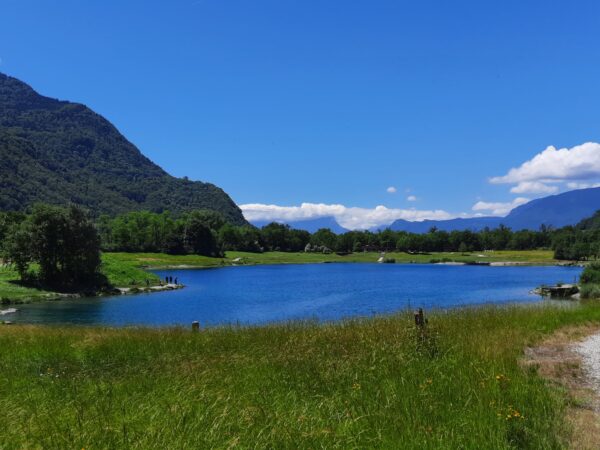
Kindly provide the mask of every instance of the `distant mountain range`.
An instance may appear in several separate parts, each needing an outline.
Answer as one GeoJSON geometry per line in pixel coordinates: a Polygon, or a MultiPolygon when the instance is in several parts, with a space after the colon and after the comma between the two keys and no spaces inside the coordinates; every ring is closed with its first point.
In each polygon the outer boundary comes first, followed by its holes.
{"type": "MultiPolygon", "coordinates": [[[[479,231],[487,227],[491,229],[496,228],[502,224],[514,230],[520,230],[524,229],[537,230],[543,225],[558,228],[569,225],[576,225],[581,221],[594,215],[600,208],[600,188],[591,188],[571,191],[534,200],[529,202],[514,209],[505,217],[486,217],[460,218],[445,220],[408,221],[400,219],[387,226],[374,227],[371,231],[381,230],[389,228],[395,231],[404,231],[414,233],[427,233],[433,226],[442,231],[468,230],[479,231]]],[[[349,230],[342,227],[333,216],[296,221],[277,221],[289,225],[293,228],[305,230],[312,233],[321,228],[328,228],[337,234],[345,233],[349,230]]],[[[273,221],[252,221],[253,225],[261,227],[273,221]]]]}
{"type": "MultiPolygon", "coordinates": [[[[330,216],[318,218],[294,221],[275,221],[277,222],[284,223],[295,229],[304,230],[313,233],[322,228],[327,228],[337,234],[342,234],[350,230],[341,226],[334,217],[330,216]]],[[[260,220],[256,221],[251,221],[252,224],[260,228],[273,222],[273,220],[260,220]]]]}
{"type": "Polygon", "coordinates": [[[389,228],[396,231],[406,231],[416,233],[427,233],[433,226],[442,231],[467,230],[478,231],[486,227],[495,228],[502,224],[514,230],[520,230],[524,229],[537,230],[543,225],[559,228],[564,226],[577,224],[582,220],[591,216],[600,209],[600,188],[591,188],[571,191],[534,200],[529,202],[514,209],[505,217],[493,217],[461,218],[436,221],[428,220],[420,222],[411,222],[403,220],[397,220],[391,224],[389,228]]]}
{"type": "Polygon", "coordinates": [[[22,210],[36,202],[59,204],[74,203],[85,207],[97,214],[104,213],[113,214],[136,210],[148,210],[158,212],[168,210],[176,214],[194,209],[208,209],[220,212],[231,222],[237,224],[247,223],[238,207],[223,190],[212,184],[173,177],[147,158],[108,121],[83,105],[41,96],[25,83],[0,73],[0,210],[22,210]]]}

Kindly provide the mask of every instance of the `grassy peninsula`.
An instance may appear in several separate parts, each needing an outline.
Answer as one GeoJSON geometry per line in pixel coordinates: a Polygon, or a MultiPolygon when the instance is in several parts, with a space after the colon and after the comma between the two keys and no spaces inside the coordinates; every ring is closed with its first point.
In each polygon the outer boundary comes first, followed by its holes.
{"type": "Polygon", "coordinates": [[[492,307],[458,310],[429,316],[429,337],[420,345],[411,316],[400,315],[322,325],[302,323],[246,328],[213,328],[194,333],[186,329],[127,329],[66,327],[0,326],[0,408],[3,418],[0,439],[5,448],[384,448],[480,448],[483,442],[487,448],[561,448],[567,445],[571,430],[564,413],[572,398],[538,376],[535,368],[524,369],[519,363],[524,348],[563,326],[600,323],[600,306],[592,302],[571,308],[541,307],[492,307]]]}

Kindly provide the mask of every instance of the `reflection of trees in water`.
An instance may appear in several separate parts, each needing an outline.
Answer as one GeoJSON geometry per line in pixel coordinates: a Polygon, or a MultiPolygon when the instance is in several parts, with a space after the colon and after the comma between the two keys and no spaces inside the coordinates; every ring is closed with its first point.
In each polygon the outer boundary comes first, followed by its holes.
{"type": "Polygon", "coordinates": [[[17,306],[18,311],[15,319],[20,322],[29,323],[60,324],[62,323],[81,324],[97,324],[102,322],[104,308],[106,299],[75,299],[73,300],[66,300],[42,302],[17,306]]]}

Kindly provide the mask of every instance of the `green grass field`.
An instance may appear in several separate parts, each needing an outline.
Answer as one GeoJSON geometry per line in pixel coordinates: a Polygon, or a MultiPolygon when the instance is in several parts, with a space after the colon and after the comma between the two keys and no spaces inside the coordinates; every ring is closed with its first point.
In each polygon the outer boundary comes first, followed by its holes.
{"type": "MultiPolygon", "coordinates": [[[[158,284],[159,280],[157,276],[141,268],[140,265],[129,261],[117,258],[113,258],[109,255],[103,255],[101,271],[106,277],[112,286],[121,287],[145,287],[147,279],[151,285],[158,284]]],[[[19,283],[19,275],[12,267],[4,265],[0,267],[0,304],[23,303],[61,298],[61,294],[56,292],[25,286],[19,283]]]]}
{"type": "Polygon", "coordinates": [[[57,294],[43,290],[26,287],[19,284],[17,282],[19,278],[18,273],[10,267],[6,266],[0,266],[0,305],[5,303],[14,302],[29,301],[42,300],[56,298],[57,294]]]}
{"type": "MultiPolygon", "coordinates": [[[[342,256],[336,254],[273,252],[260,253],[238,252],[227,252],[225,258],[214,258],[196,255],[169,255],[157,253],[106,253],[102,256],[104,261],[117,261],[140,267],[162,268],[169,267],[214,267],[235,264],[290,264],[339,262],[358,263],[375,263],[381,254],[374,252],[368,252],[354,253],[342,256]],[[235,262],[239,257],[241,261],[235,262]]],[[[545,250],[537,250],[533,251],[501,251],[464,253],[435,252],[428,254],[411,254],[399,252],[386,253],[386,257],[396,259],[396,263],[427,263],[445,260],[460,262],[513,262],[535,264],[554,264],[558,261],[553,259],[553,252],[545,250]]]]}
{"type": "Polygon", "coordinates": [[[600,306],[593,302],[570,308],[544,307],[490,307],[437,313],[429,317],[430,338],[420,345],[411,316],[402,315],[322,325],[305,323],[249,328],[213,328],[195,334],[186,329],[122,329],[66,327],[0,326],[0,449],[41,448],[53,449],[150,448],[441,448],[504,449],[515,448],[548,449],[565,447],[570,432],[564,411],[570,400],[566,394],[540,378],[534,369],[523,370],[518,362],[524,348],[562,326],[600,322],[600,306]]]}

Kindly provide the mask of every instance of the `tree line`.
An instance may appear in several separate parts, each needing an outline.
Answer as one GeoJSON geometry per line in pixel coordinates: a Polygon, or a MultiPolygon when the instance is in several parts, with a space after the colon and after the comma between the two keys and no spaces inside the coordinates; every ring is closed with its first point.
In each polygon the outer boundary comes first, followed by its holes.
{"type": "Polygon", "coordinates": [[[40,204],[35,206],[29,214],[12,212],[0,213],[0,241],[3,259],[14,264],[24,280],[31,274],[30,268],[33,263],[39,265],[38,278],[45,283],[66,286],[89,283],[96,277],[100,263],[100,251],[141,252],[161,252],[169,254],[196,254],[222,258],[226,251],[264,252],[269,251],[300,252],[347,253],[369,251],[396,251],[414,253],[445,252],[469,252],[489,250],[519,250],[552,249],[556,259],[575,260],[594,260],[600,258],[600,212],[577,225],[556,229],[544,226],[535,231],[527,230],[514,231],[504,226],[475,232],[469,230],[445,232],[434,227],[423,235],[387,229],[378,232],[364,231],[351,231],[337,235],[327,228],[311,233],[278,223],[272,223],[259,229],[251,225],[235,226],[218,213],[208,210],[198,210],[175,216],[170,213],[132,212],[113,217],[103,216],[93,222],[80,208],[73,206],[65,208],[40,204]]]}
{"type": "Polygon", "coordinates": [[[102,249],[106,251],[145,252],[162,252],[172,254],[198,254],[210,256],[223,256],[226,251],[264,252],[269,251],[299,252],[303,251],[348,253],[367,251],[396,251],[414,253],[443,252],[469,252],[489,250],[520,250],[553,249],[556,259],[575,260],[590,260],[600,258],[600,212],[577,225],[556,229],[544,226],[537,230],[513,230],[502,225],[493,229],[487,228],[477,232],[468,230],[445,232],[434,227],[426,233],[419,234],[387,229],[375,232],[355,230],[338,235],[326,228],[311,233],[274,222],[259,229],[251,225],[237,226],[227,221],[217,212],[204,210],[190,212],[175,218],[171,213],[132,212],[114,217],[102,216],[97,223],[102,249]]]}

